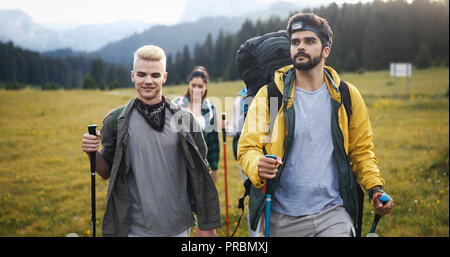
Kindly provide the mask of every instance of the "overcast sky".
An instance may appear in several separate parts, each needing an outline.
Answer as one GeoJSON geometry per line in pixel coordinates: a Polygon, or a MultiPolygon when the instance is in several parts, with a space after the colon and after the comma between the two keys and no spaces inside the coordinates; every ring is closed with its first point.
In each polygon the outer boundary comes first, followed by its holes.
{"type": "MultiPolygon", "coordinates": [[[[119,1],[113,0],[14,0],[0,0],[0,10],[7,9],[20,9],[32,17],[33,21],[37,23],[69,23],[80,24],[107,23],[122,20],[139,20],[151,23],[173,24],[177,22],[181,15],[188,0],[121,0],[119,1]]],[[[333,0],[307,0],[327,4],[334,2],[333,0]]],[[[344,2],[353,3],[359,2],[357,0],[335,0],[339,4],[344,2]]],[[[257,0],[265,2],[275,2],[281,0],[257,0]]],[[[283,0],[298,3],[305,0],[283,0]]],[[[367,2],[372,0],[361,0],[361,2],[367,2]]]]}

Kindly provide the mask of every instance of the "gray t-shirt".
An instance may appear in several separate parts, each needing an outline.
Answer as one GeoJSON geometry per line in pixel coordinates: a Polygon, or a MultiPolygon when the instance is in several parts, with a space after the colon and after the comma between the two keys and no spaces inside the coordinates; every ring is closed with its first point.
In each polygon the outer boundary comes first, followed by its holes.
{"type": "Polygon", "coordinates": [[[295,87],[294,105],[295,111],[295,132],[292,147],[286,161],[283,173],[281,177],[279,185],[274,193],[272,209],[280,213],[292,216],[300,216],[316,214],[323,210],[326,206],[343,203],[339,190],[337,169],[333,154],[333,145],[331,131],[331,118],[332,106],[331,97],[325,83],[318,90],[311,92],[303,90],[299,87],[295,87]]]}
{"type": "Polygon", "coordinates": [[[170,120],[172,116],[170,112],[166,107],[165,114],[165,125],[163,131],[157,132],[150,126],[136,109],[132,110],[128,127],[130,156],[132,170],[128,174],[128,185],[131,198],[131,217],[130,234],[140,236],[172,236],[180,234],[195,224],[187,191],[187,170],[181,147],[178,133],[170,128],[170,120]]]}

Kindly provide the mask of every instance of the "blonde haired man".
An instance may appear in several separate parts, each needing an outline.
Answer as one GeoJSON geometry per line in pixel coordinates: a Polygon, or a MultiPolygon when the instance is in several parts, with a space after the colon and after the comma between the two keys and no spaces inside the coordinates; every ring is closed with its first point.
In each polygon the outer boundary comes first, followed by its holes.
{"type": "Polygon", "coordinates": [[[134,55],[133,70],[138,60],[153,61],[160,61],[163,65],[164,70],[166,70],[166,57],[163,49],[157,46],[151,45],[146,45],[139,48],[135,53],[134,55]]]}
{"type": "Polygon", "coordinates": [[[190,236],[190,226],[196,225],[193,212],[197,213],[197,221],[200,231],[199,236],[216,236],[215,229],[221,226],[218,196],[214,183],[211,178],[206,157],[207,149],[196,119],[188,112],[164,97],[162,93],[162,86],[167,79],[166,58],[163,50],[156,46],[148,45],[138,49],[134,55],[134,61],[131,79],[135,86],[138,95],[133,98],[124,106],[114,109],[105,117],[101,131],[95,136],[84,134],[82,141],[83,151],[87,153],[97,151],[100,140],[103,147],[96,155],[97,173],[105,179],[110,178],[106,208],[102,226],[103,236],[171,236],[190,236]]]}

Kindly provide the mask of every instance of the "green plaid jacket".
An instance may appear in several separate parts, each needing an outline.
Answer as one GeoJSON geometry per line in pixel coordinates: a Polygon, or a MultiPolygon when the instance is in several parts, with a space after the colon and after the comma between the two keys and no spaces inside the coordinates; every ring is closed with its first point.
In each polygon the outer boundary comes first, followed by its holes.
{"type": "MultiPolygon", "coordinates": [[[[220,154],[220,145],[218,133],[218,121],[217,116],[216,109],[213,103],[207,99],[204,99],[202,103],[201,109],[201,113],[205,121],[205,126],[201,128],[208,149],[207,154],[207,160],[211,169],[216,170],[218,169],[218,165],[220,154]]],[[[173,102],[185,108],[187,108],[189,104],[189,97],[178,97],[173,100],[173,102]]]]}

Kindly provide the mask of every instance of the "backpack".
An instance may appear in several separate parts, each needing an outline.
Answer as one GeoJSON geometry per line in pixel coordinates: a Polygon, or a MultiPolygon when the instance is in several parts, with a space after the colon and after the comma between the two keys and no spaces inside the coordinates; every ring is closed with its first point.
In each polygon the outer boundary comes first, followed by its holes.
{"type": "MultiPolygon", "coordinates": [[[[235,60],[239,74],[246,86],[247,94],[244,98],[244,116],[245,118],[249,106],[253,98],[262,86],[268,85],[268,98],[273,97],[277,97],[278,101],[278,111],[281,107],[282,101],[282,96],[273,81],[273,77],[276,70],[292,63],[290,55],[290,43],[285,30],[279,30],[281,31],[268,33],[264,35],[251,38],[241,45],[236,54],[235,60]]],[[[237,147],[240,135],[240,131],[233,139],[233,155],[237,161],[237,147]]]]}
{"type": "Polygon", "coordinates": [[[290,55],[290,43],[285,30],[279,30],[281,31],[268,33],[264,35],[248,39],[244,44],[242,44],[237,52],[235,59],[236,65],[240,76],[246,85],[247,89],[247,96],[255,96],[261,87],[270,83],[273,79],[273,75],[276,70],[292,63],[290,55]]]}
{"type": "Polygon", "coordinates": [[[118,118],[121,113],[125,107],[126,106],[120,106],[113,110],[113,112],[112,127],[113,132],[112,137],[114,143],[113,144],[115,148],[117,141],[118,121],[118,118]]]}
{"type": "MultiPolygon", "coordinates": [[[[274,79],[274,75],[275,71],[285,66],[292,64],[290,53],[290,43],[285,31],[282,30],[249,39],[243,44],[242,44],[237,52],[235,60],[241,78],[247,86],[247,99],[250,99],[244,103],[249,106],[251,102],[252,98],[248,98],[256,95],[260,88],[267,84],[267,91],[268,100],[272,97],[277,97],[278,100],[277,105],[278,109],[277,114],[280,109],[283,101],[281,93],[275,84],[274,79]]],[[[341,92],[342,102],[345,108],[349,123],[352,113],[350,93],[347,85],[342,79],[339,88],[341,92]]],[[[238,206],[242,211],[235,229],[231,236],[233,237],[239,227],[240,221],[244,213],[244,201],[246,196],[250,194],[250,189],[252,185],[251,181],[247,178],[243,183],[245,191],[243,196],[238,199],[238,206]]],[[[270,134],[272,131],[276,115],[270,115],[270,134]]],[[[239,141],[240,132],[233,140],[233,149],[235,152],[234,145],[239,141]]],[[[271,110],[270,101],[268,101],[269,114],[271,110]]],[[[244,117],[246,117],[246,112],[244,112],[244,117]]],[[[362,233],[358,230],[357,234],[362,233]]],[[[361,224],[360,220],[357,224],[361,224]]],[[[363,203],[361,199],[360,204],[363,203]]],[[[262,150],[266,153],[265,149],[262,150]]],[[[362,207],[359,209],[362,211],[362,207]]]]}

